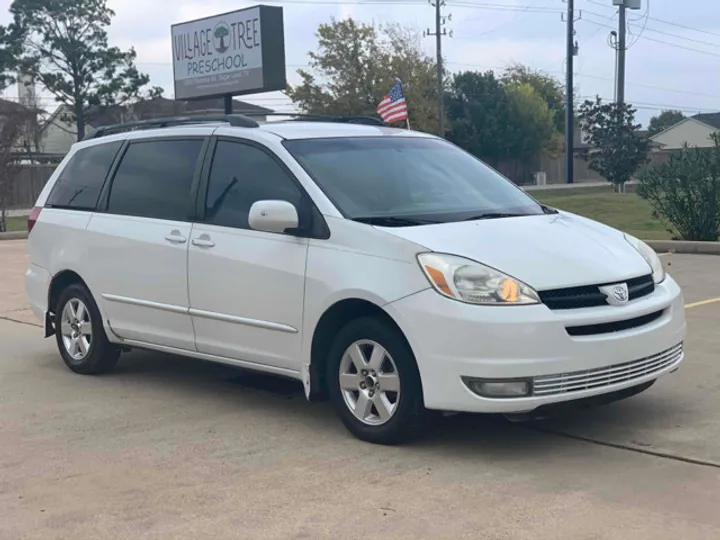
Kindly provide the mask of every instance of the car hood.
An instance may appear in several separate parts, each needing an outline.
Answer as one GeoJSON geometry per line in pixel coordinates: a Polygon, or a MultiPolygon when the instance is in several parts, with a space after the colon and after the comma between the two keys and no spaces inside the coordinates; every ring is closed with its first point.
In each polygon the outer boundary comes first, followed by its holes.
{"type": "Polygon", "coordinates": [[[642,257],[624,238],[621,232],[596,222],[568,213],[562,212],[558,214],[539,215],[471,221],[412,227],[381,229],[393,235],[413,242],[433,251],[463,256],[500,270],[539,290],[615,282],[652,273],[651,269],[642,257]]]}

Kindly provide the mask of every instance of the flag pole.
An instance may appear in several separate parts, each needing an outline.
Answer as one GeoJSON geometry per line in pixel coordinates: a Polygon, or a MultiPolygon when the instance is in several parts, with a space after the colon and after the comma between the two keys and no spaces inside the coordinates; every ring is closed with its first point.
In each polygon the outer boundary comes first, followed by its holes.
{"type": "MultiPolygon", "coordinates": [[[[411,130],[411,128],[409,120],[409,107],[408,110],[406,121],[406,126],[407,130],[411,130]]],[[[398,82],[402,89],[402,81],[398,78],[396,78],[396,82],[398,82]]],[[[406,103],[406,108],[407,106],[407,97],[405,97],[406,103]]],[[[404,91],[403,94],[404,96],[404,91]]]]}

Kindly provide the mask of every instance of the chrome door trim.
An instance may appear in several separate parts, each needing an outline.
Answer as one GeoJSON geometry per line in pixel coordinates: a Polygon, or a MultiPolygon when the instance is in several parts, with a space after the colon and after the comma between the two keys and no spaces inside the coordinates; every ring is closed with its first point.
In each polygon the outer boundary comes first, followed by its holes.
{"type": "Polygon", "coordinates": [[[188,315],[188,308],[186,307],[150,301],[110,294],[105,293],[101,296],[106,300],[113,302],[139,306],[173,313],[184,314],[188,315]]]}
{"type": "Polygon", "coordinates": [[[291,326],[280,323],[259,320],[230,315],[190,308],[188,311],[191,316],[207,319],[249,326],[288,333],[298,333],[299,330],[291,326]]]}
{"type": "Polygon", "coordinates": [[[201,318],[260,328],[294,334],[299,332],[299,330],[291,326],[280,323],[253,319],[225,314],[201,310],[173,305],[138,299],[105,293],[101,296],[108,301],[144,307],[172,313],[183,314],[201,318]]]}

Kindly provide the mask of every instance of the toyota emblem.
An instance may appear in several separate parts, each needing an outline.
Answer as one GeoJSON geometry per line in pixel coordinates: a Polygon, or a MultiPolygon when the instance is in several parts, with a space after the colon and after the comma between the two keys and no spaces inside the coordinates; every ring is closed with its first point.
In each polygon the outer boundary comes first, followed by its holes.
{"type": "Polygon", "coordinates": [[[599,287],[600,291],[606,296],[606,300],[608,304],[616,306],[625,305],[629,300],[629,291],[626,283],[618,283],[620,284],[615,284],[599,287]]]}

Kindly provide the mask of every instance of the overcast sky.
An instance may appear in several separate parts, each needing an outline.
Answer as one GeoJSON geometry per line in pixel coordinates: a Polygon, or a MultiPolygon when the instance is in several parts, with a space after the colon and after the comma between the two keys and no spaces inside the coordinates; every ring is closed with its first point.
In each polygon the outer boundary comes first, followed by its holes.
{"type": "MultiPolygon", "coordinates": [[[[694,0],[683,2],[668,0],[643,0],[642,10],[628,12],[632,34],[628,38],[626,99],[637,106],[639,119],[644,123],[661,108],[680,108],[688,113],[720,111],[720,7],[717,0],[694,0]],[[645,16],[649,1],[649,18],[645,16]]],[[[567,5],[561,0],[447,0],[444,12],[453,16],[446,29],[453,31],[453,38],[444,39],[445,57],[449,70],[473,69],[498,71],[516,61],[564,79],[565,51],[565,27],[560,15],[567,5]]],[[[138,53],[138,67],[150,75],[152,84],[165,87],[168,96],[172,95],[172,54],[170,36],[171,24],[255,5],[257,1],[227,0],[107,0],[117,14],[110,30],[111,42],[123,48],[134,46],[138,53]]],[[[367,23],[398,22],[421,31],[434,23],[434,9],[421,0],[339,0],[287,0],[261,3],[284,6],[286,50],[289,82],[297,82],[296,70],[307,63],[307,52],[316,46],[315,31],[318,25],[331,19],[351,16],[367,23]]],[[[576,84],[582,96],[613,98],[614,52],[607,44],[608,33],[617,25],[617,16],[611,0],[575,0],[576,8],[582,15],[576,26],[580,51],[575,60],[576,84]]],[[[278,92],[242,98],[248,101],[283,111],[290,111],[289,101],[278,92]]],[[[10,0],[0,0],[2,11],[0,22],[7,23],[10,0]]],[[[424,44],[427,54],[434,54],[434,39],[426,38],[424,44]]],[[[14,96],[17,92],[11,89],[5,95],[14,96]]]]}

